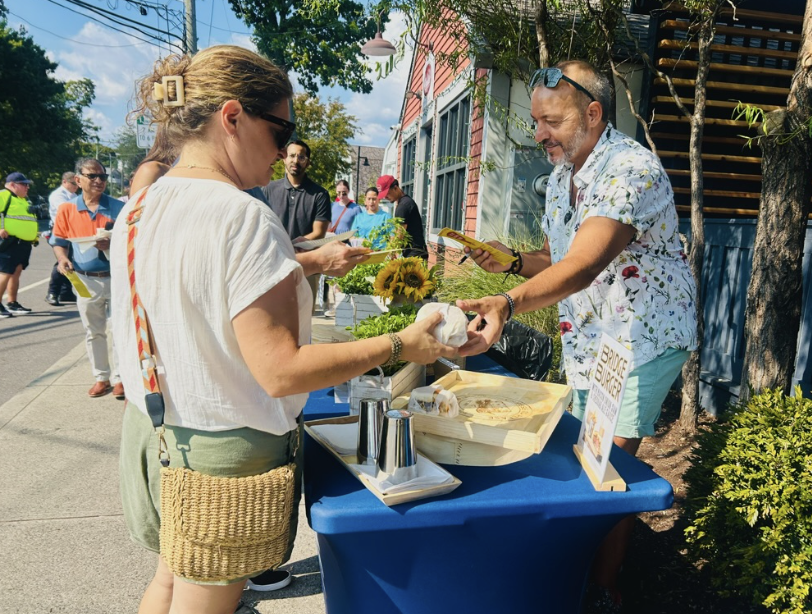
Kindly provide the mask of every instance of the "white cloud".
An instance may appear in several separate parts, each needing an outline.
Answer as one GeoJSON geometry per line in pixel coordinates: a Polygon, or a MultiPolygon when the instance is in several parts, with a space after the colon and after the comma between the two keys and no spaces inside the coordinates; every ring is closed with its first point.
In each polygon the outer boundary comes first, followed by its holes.
{"type": "MultiPolygon", "coordinates": [[[[48,57],[59,64],[53,76],[63,81],[87,78],[94,83],[96,90],[95,104],[85,115],[101,128],[101,141],[109,141],[117,128],[124,124],[136,81],[151,71],[153,62],[168,52],[167,48],[160,50],[129,35],[116,33],[94,22],[85,21],[78,31],[62,33],[68,37],[87,44],[64,41],[55,46],[56,50],[47,50],[48,57]],[[107,45],[102,48],[90,45],[107,45]]],[[[370,94],[360,94],[337,88],[326,88],[322,94],[343,101],[349,113],[357,117],[359,130],[354,140],[358,144],[385,146],[391,134],[390,127],[398,122],[411,63],[411,50],[407,50],[407,54],[384,80],[375,81],[372,72],[373,88],[370,94]]],[[[406,28],[405,16],[394,11],[383,35],[388,41],[396,42],[406,28]]],[[[212,44],[229,43],[256,50],[250,34],[233,33],[223,35],[226,40],[212,39],[212,44]]],[[[302,91],[295,74],[290,74],[295,91],[302,91]]],[[[361,57],[369,66],[374,67],[376,59],[361,57]]],[[[202,30],[197,33],[202,37],[202,30]]]]}
{"type": "Polygon", "coordinates": [[[104,113],[99,110],[92,108],[84,110],[83,114],[84,118],[90,120],[92,123],[100,128],[100,137],[102,141],[109,141],[118,126],[113,120],[104,113]]]}
{"type": "Polygon", "coordinates": [[[256,52],[257,48],[252,39],[251,35],[248,34],[232,33],[230,44],[231,44],[246,48],[256,52]]]}
{"type": "Polygon", "coordinates": [[[93,22],[87,22],[73,38],[95,45],[109,45],[105,47],[96,47],[71,42],[67,42],[65,51],[56,52],[56,61],[60,62],[54,76],[62,80],[88,78],[92,80],[96,88],[96,101],[101,104],[126,103],[133,95],[135,81],[147,73],[160,53],[156,47],[142,43],[137,39],[127,35],[115,33],[93,22]]]}

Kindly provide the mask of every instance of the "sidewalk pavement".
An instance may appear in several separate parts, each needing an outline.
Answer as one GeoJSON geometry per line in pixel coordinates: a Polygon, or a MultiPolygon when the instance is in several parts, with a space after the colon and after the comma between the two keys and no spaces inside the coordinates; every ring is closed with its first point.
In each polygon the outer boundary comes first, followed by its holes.
{"type": "MultiPolygon", "coordinates": [[[[118,459],[124,402],[109,395],[93,400],[87,395],[92,379],[83,341],[0,408],[0,613],[129,614],[137,611],[140,598],[154,571],[157,557],[131,542],[125,529],[118,489],[118,459]]],[[[307,525],[302,502],[299,517],[299,531],[292,559],[286,567],[297,576],[289,588],[266,594],[246,591],[245,596],[261,613],[320,614],[325,613],[315,535],[307,525]]],[[[5,365],[4,377],[14,377],[13,365],[5,365]]]]}

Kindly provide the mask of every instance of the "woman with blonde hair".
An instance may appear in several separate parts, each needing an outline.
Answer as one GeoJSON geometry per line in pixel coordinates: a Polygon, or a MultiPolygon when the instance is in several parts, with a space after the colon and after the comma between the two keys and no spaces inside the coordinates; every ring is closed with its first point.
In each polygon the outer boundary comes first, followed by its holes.
{"type": "Polygon", "coordinates": [[[437,342],[430,332],[441,316],[414,324],[398,334],[342,344],[309,345],[312,300],[306,277],[326,268],[317,258],[296,260],[292,244],[275,213],[242,190],[266,184],[295,127],[288,114],[292,88],[286,75],[274,64],[243,48],[217,45],[191,57],[169,56],[140,85],[139,111],[148,111],[178,150],[179,160],[162,178],[132,196],[114,227],[111,251],[115,332],[128,401],[122,430],[121,489],[126,522],[133,541],[160,554],[157,570],[143,597],[140,614],[233,614],[247,578],[288,559],[296,529],[301,470],[301,412],[309,391],[344,382],[381,364],[402,360],[427,363],[456,351],[437,342]],[[178,496],[173,481],[208,484],[205,497],[178,496]],[[221,498],[222,490],[238,489],[233,499],[221,498]],[[261,491],[265,483],[282,484],[284,488],[261,491]],[[265,546],[276,553],[272,563],[265,554],[265,546]],[[262,523],[272,517],[270,529],[262,523]]]}

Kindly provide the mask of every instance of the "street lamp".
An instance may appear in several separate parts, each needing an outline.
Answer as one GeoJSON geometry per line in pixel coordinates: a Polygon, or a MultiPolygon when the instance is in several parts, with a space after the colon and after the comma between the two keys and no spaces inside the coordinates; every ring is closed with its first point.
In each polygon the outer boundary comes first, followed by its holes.
{"type": "Polygon", "coordinates": [[[367,41],[361,48],[361,53],[368,56],[391,56],[395,54],[397,50],[390,42],[382,38],[382,35],[380,25],[380,18],[385,9],[380,11],[377,17],[377,30],[373,39],[367,41]]]}
{"type": "MultiPolygon", "coordinates": [[[[359,196],[360,176],[361,158],[361,146],[358,146],[357,151],[356,176],[355,196],[357,204],[360,201],[359,196]]],[[[367,157],[363,157],[363,167],[369,167],[370,165],[367,157]]]]}

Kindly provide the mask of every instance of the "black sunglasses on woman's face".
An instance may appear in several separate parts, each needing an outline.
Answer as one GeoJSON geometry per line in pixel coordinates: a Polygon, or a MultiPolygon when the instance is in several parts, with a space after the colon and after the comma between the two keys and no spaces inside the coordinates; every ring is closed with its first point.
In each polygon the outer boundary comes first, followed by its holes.
{"type": "Polygon", "coordinates": [[[261,111],[248,111],[262,119],[281,127],[278,131],[274,130],[275,141],[278,149],[284,148],[290,140],[296,128],[296,123],[286,120],[272,114],[261,111]]]}
{"type": "Polygon", "coordinates": [[[562,79],[588,96],[592,101],[596,101],[596,97],[584,87],[572,79],[568,77],[558,68],[542,68],[535,71],[531,78],[530,87],[532,89],[541,85],[548,88],[555,88],[562,79]]]}

